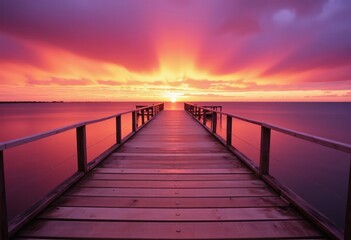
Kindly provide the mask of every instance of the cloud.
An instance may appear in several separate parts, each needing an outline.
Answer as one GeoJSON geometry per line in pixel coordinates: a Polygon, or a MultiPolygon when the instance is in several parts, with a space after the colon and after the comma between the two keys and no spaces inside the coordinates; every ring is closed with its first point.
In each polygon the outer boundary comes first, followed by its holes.
{"type": "Polygon", "coordinates": [[[135,4],[137,1],[117,1],[107,0],[102,2],[77,0],[77,1],[64,0],[56,1],[39,0],[31,3],[26,1],[14,0],[16,1],[3,1],[0,13],[0,31],[19,37],[33,40],[47,44],[53,45],[87,57],[120,64],[131,70],[144,71],[152,69],[158,65],[158,61],[151,38],[152,34],[144,23],[142,8],[143,3],[135,4]]]}
{"type": "Polygon", "coordinates": [[[131,94],[134,89],[148,89],[159,92],[173,90],[188,92],[187,88],[200,92],[212,91],[219,94],[249,91],[268,91],[328,89],[350,89],[351,71],[351,2],[346,0],[264,0],[171,0],[167,1],[161,0],[146,1],[142,0],[107,0],[101,1],[79,0],[37,0],[32,2],[20,0],[3,0],[0,10],[0,82],[48,87],[71,86],[96,86],[114,89],[129,89],[131,94]],[[180,81],[180,76],[188,76],[180,81]]]}
{"type": "Polygon", "coordinates": [[[121,85],[123,83],[113,80],[97,80],[97,83],[102,85],[117,86],[121,85]]]}
{"type": "Polygon", "coordinates": [[[289,24],[293,22],[295,18],[295,13],[291,10],[287,9],[283,9],[273,14],[273,21],[275,21],[278,25],[282,25],[289,24]]]}
{"type": "Polygon", "coordinates": [[[45,66],[45,65],[40,55],[38,55],[36,51],[32,49],[26,44],[19,40],[13,37],[4,34],[0,32],[0,61],[24,64],[29,64],[38,65],[42,67],[45,66]]]}
{"type": "Polygon", "coordinates": [[[71,86],[83,86],[88,85],[94,83],[90,80],[86,79],[73,79],[55,78],[51,78],[49,79],[41,80],[33,79],[29,79],[27,82],[27,84],[32,85],[52,85],[71,86]]]}

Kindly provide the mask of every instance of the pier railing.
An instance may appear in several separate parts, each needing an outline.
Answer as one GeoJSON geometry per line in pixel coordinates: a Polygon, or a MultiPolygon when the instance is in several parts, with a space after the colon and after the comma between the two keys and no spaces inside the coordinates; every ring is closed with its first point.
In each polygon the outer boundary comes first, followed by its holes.
{"type": "Polygon", "coordinates": [[[25,224],[32,218],[51,203],[66,190],[84,176],[88,172],[92,169],[107,156],[114,151],[138,131],[153,118],[164,109],[164,103],[142,107],[129,111],[98,119],[78,123],[68,126],[49,131],[35,135],[23,138],[0,143],[0,239],[7,239],[12,236],[15,232],[25,224]],[[50,192],[42,199],[37,202],[23,213],[17,216],[11,221],[8,220],[8,216],[6,195],[5,172],[6,150],[20,146],[25,144],[43,139],[55,135],[76,129],[76,136],[77,161],[78,169],[74,174],[50,192]],[[87,143],[86,126],[111,119],[115,119],[115,126],[116,142],[113,146],[106,150],[92,161],[88,163],[87,158],[87,143]],[[132,132],[123,138],[122,137],[122,116],[128,114],[132,114],[132,132]],[[140,122],[138,126],[138,116],[140,120],[140,122]]]}
{"type": "Polygon", "coordinates": [[[249,119],[232,114],[226,113],[208,108],[199,106],[194,104],[184,103],[184,109],[218,139],[232,152],[245,162],[247,166],[251,169],[269,185],[298,208],[301,212],[318,226],[327,232],[336,239],[340,239],[351,240],[351,163],[349,174],[345,226],[344,231],[342,231],[304,200],[294,192],[282,184],[270,174],[270,159],[271,137],[271,132],[274,131],[333,149],[348,154],[351,161],[351,145],[299,132],[269,124],[249,119]],[[258,167],[247,157],[234,146],[232,144],[232,139],[233,119],[240,120],[261,127],[260,148],[260,159],[258,167]],[[217,114],[226,118],[226,122],[225,139],[218,134],[217,133],[217,114]],[[209,127],[206,123],[208,118],[212,121],[209,127]]]}

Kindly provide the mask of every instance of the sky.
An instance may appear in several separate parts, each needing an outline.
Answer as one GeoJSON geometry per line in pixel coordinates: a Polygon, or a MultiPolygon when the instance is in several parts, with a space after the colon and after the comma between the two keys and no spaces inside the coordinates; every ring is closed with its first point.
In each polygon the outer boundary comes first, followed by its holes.
{"type": "Polygon", "coordinates": [[[1,0],[0,5],[0,101],[189,101],[351,101],[351,0],[158,0],[1,0]]]}

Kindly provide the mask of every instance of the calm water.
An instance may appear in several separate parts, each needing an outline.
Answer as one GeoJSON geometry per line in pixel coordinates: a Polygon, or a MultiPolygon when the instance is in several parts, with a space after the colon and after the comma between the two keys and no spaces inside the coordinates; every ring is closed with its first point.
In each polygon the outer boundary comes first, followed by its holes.
{"type": "MultiPolygon", "coordinates": [[[[271,142],[271,174],[296,192],[340,226],[343,226],[345,210],[348,174],[350,156],[324,147],[280,134],[273,131],[271,142]]],[[[71,131],[19,147],[5,151],[6,177],[8,204],[11,218],[25,209],[47,193],[51,189],[76,171],[75,130],[71,131]]],[[[351,144],[351,103],[196,103],[200,105],[223,105],[223,111],[307,133],[351,144]]],[[[0,104],[0,141],[5,141],[38,133],[78,122],[106,116],[135,108],[135,105],[144,105],[149,103],[41,103],[39,104],[0,104]]],[[[257,164],[259,156],[260,127],[237,120],[233,120],[233,145],[245,154],[257,164]]],[[[115,124],[113,119],[87,127],[88,149],[88,162],[115,143],[115,135],[114,130],[115,124]]],[[[130,122],[131,116],[127,115],[122,117],[122,135],[127,135],[131,130],[130,122]]],[[[217,131],[224,136],[226,123],[224,118],[219,118],[217,131]]],[[[183,109],[183,103],[166,103],[166,110],[183,109]]]]}

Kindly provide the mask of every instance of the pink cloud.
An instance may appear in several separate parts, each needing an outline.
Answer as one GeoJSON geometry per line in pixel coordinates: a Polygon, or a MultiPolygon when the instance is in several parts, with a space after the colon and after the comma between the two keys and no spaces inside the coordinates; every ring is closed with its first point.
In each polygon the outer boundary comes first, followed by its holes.
{"type": "Polygon", "coordinates": [[[90,80],[86,79],[74,79],[56,78],[51,78],[49,79],[41,80],[33,79],[29,79],[27,82],[27,84],[32,85],[52,85],[71,86],[82,86],[94,83],[90,80]]]}
{"type": "MultiPolygon", "coordinates": [[[[34,1],[4,0],[0,9],[0,63],[29,64],[44,72],[46,77],[36,77],[29,73],[22,78],[28,78],[28,85],[78,86],[97,84],[109,86],[126,86],[143,85],[182,90],[184,83],[197,90],[210,89],[221,91],[302,89],[350,89],[351,68],[351,1],[306,0],[302,1],[292,0],[239,0],[235,1],[221,0],[154,0],[150,1],[138,0],[108,0],[100,1],[78,0],[38,0],[34,1]],[[34,45],[50,54],[50,49],[56,49],[79,55],[77,59],[89,58],[84,68],[94,72],[94,66],[89,67],[89,63],[104,63],[105,76],[95,76],[90,79],[81,75],[79,60],[75,66],[65,66],[73,75],[72,79],[60,79],[49,69],[34,45]],[[176,62],[184,60],[183,55],[194,65],[194,72],[207,73],[199,76],[191,76],[182,82],[174,80],[167,81],[157,76],[155,81],[134,80],[131,76],[153,74],[159,70],[161,63],[167,64],[167,60],[176,62]],[[113,78],[114,65],[129,70],[122,78],[130,81],[122,82],[113,78]],[[208,74],[210,79],[220,79],[224,75],[238,73],[240,79],[211,81],[200,76],[208,74]],[[254,72],[258,76],[245,77],[245,70],[254,72]]],[[[50,66],[60,68],[64,61],[57,65],[52,61],[50,66]]]]}

